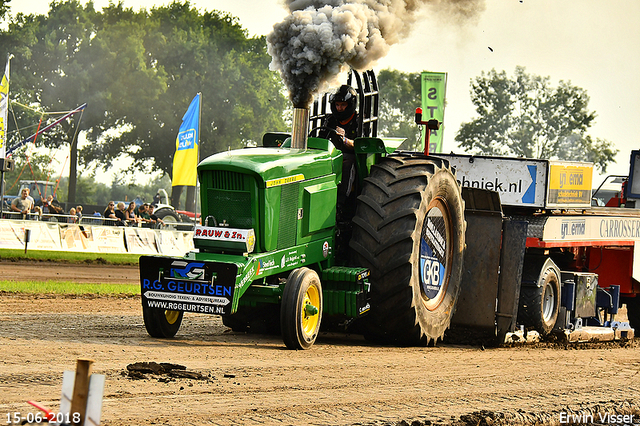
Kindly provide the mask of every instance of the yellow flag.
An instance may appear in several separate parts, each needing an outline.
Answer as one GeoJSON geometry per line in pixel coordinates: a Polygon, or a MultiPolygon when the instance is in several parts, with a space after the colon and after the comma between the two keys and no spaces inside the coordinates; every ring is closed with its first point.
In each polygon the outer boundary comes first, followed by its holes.
{"type": "Polygon", "coordinates": [[[0,158],[4,158],[6,154],[6,126],[8,114],[8,104],[9,82],[9,58],[7,61],[4,75],[0,83],[0,158]]]}

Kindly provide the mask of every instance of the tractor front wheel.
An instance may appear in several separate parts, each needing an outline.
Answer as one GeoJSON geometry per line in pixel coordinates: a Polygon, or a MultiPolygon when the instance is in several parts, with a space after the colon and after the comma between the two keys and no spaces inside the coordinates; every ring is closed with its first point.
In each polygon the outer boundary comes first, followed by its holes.
{"type": "Polygon", "coordinates": [[[156,308],[143,307],[143,317],[146,330],[150,336],[158,338],[170,338],[175,336],[181,325],[183,315],[182,311],[165,310],[156,308]]]}
{"type": "Polygon", "coordinates": [[[283,340],[288,349],[308,349],[313,345],[319,332],[322,315],[323,301],[321,284],[317,272],[304,267],[296,269],[290,273],[284,289],[280,311],[280,321],[283,340]]]}

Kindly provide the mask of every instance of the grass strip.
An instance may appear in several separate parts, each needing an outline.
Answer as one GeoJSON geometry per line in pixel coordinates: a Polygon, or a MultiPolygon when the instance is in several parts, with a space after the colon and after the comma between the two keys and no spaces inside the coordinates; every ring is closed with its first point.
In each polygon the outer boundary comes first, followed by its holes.
{"type": "Polygon", "coordinates": [[[140,295],[140,286],[133,284],[117,284],[107,283],[103,284],[81,283],[66,281],[56,281],[52,280],[46,281],[20,281],[0,280],[0,291],[15,293],[44,294],[75,295],[95,294],[98,295],[140,295]]]}
{"type": "Polygon", "coordinates": [[[45,261],[71,263],[87,263],[110,264],[138,264],[140,254],[118,253],[98,253],[76,252],[38,250],[28,250],[26,254],[22,249],[0,249],[0,260],[22,261],[22,260],[45,261]]]}

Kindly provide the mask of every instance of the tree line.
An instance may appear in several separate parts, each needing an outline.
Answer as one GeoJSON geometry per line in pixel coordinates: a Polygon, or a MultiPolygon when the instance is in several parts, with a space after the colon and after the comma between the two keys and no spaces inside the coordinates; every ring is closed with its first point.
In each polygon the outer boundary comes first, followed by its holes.
{"type": "Polygon", "coordinates": [[[279,77],[267,67],[270,61],[264,37],[250,38],[234,17],[219,11],[199,11],[187,2],[176,2],[148,10],[135,11],[122,3],[112,4],[97,12],[90,1],[84,7],[78,0],[52,1],[47,15],[23,14],[8,18],[8,29],[0,32],[0,51],[13,54],[11,65],[10,100],[15,101],[8,129],[9,145],[31,134],[40,117],[37,112],[17,105],[37,106],[40,111],[61,111],[71,109],[86,102],[88,106],[80,118],[79,114],[52,132],[44,133],[37,138],[42,146],[53,147],[71,143],[77,128],[85,134],[89,144],[77,153],[80,167],[96,166],[107,169],[118,156],[125,154],[133,160],[132,170],[161,171],[170,176],[176,136],[184,113],[196,92],[203,92],[200,145],[201,157],[223,150],[242,147],[267,130],[283,129],[286,100],[279,77]]]}
{"type": "MultiPolygon", "coordinates": [[[[116,158],[124,154],[133,160],[131,171],[144,175],[159,171],[170,178],[176,137],[184,113],[196,92],[202,92],[201,133],[201,158],[221,151],[259,143],[264,132],[286,130],[289,105],[283,84],[278,74],[270,69],[265,37],[250,37],[234,16],[220,11],[200,11],[186,1],[135,11],[121,2],[96,10],[90,1],[84,6],[77,0],[52,0],[47,14],[10,14],[10,0],[0,0],[0,13],[5,29],[0,30],[0,53],[11,53],[10,110],[8,128],[8,146],[12,145],[35,132],[43,111],[65,111],[87,102],[89,107],[53,130],[38,136],[37,145],[47,147],[71,146],[80,130],[89,143],[77,152],[77,163],[83,172],[98,167],[108,169],[116,158]]],[[[603,172],[617,152],[610,141],[590,137],[587,133],[597,114],[589,109],[587,92],[564,81],[554,88],[548,78],[528,74],[519,66],[512,77],[492,69],[471,81],[471,95],[478,117],[462,125],[455,138],[461,148],[470,153],[593,161],[603,172]]],[[[407,137],[409,147],[420,144],[413,111],[420,103],[420,74],[387,69],[377,73],[381,96],[379,134],[407,137]]],[[[68,201],[82,201],[82,179],[75,181],[75,159],[72,151],[68,201]]]]}

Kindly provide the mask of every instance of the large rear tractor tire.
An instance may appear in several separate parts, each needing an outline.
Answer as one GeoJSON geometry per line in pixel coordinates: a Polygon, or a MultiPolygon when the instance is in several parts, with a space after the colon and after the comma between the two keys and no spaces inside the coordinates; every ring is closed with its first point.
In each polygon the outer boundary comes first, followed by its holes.
{"type": "Polygon", "coordinates": [[[317,272],[304,267],[296,269],[290,273],[284,289],[280,311],[280,317],[282,336],[285,345],[290,349],[308,349],[313,345],[319,332],[322,315],[323,301],[321,284],[317,272]]]}
{"type": "Polygon", "coordinates": [[[180,328],[183,317],[183,312],[181,311],[166,310],[155,308],[143,307],[143,317],[146,330],[150,336],[158,338],[173,338],[180,328]]]}
{"type": "Polygon", "coordinates": [[[526,258],[523,273],[523,284],[521,288],[518,315],[518,322],[527,328],[536,330],[542,336],[546,336],[552,331],[557,320],[560,309],[561,288],[560,283],[560,271],[557,265],[549,258],[526,258]]]}
{"type": "Polygon", "coordinates": [[[362,319],[366,338],[376,343],[402,345],[424,345],[442,338],[448,328],[455,309],[461,284],[465,237],[464,203],[459,186],[446,160],[412,153],[399,153],[387,157],[371,168],[371,173],[365,180],[362,192],[358,199],[353,234],[350,244],[354,264],[371,269],[370,313],[362,319]]]}

